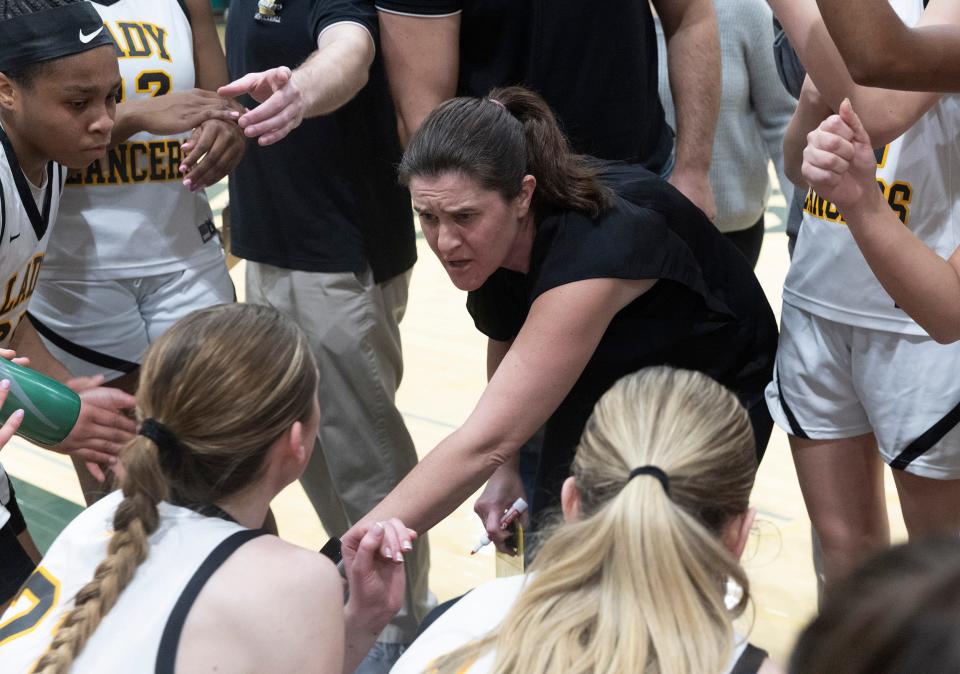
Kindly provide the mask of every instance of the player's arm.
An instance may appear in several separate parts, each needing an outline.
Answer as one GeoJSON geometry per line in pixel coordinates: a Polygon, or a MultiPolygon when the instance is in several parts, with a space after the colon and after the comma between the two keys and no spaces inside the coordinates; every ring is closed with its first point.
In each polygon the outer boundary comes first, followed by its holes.
{"type": "Polygon", "coordinates": [[[719,112],[721,85],[721,58],[716,15],[712,0],[653,0],[663,27],[667,51],[670,86],[675,105],[677,126],[676,163],[669,181],[682,192],[712,219],[716,214],[716,205],[708,174],[713,153],[714,135],[719,112]]]}
{"type": "MultiPolygon", "coordinates": [[[[180,147],[184,155],[180,169],[186,177],[184,185],[193,191],[216,183],[233,170],[243,158],[246,142],[243,134],[235,120],[209,119],[195,126],[193,135],[180,147]]],[[[214,92],[229,81],[226,61],[216,28],[209,0],[185,0],[190,14],[193,39],[194,63],[197,86],[205,91],[214,92]]]]}
{"type": "MultiPolygon", "coordinates": [[[[960,29],[956,20],[931,21],[915,28],[906,27],[889,3],[873,0],[817,0],[826,25],[839,48],[854,80],[863,85],[917,91],[958,92],[960,88],[960,29]]],[[[953,0],[931,0],[925,13],[953,10],[957,3],[953,0]]]]}
{"type": "Polygon", "coordinates": [[[228,71],[224,54],[216,28],[210,0],[185,0],[190,13],[193,44],[195,75],[196,86],[201,89],[214,92],[229,81],[228,71]]]}
{"type": "MultiPolygon", "coordinates": [[[[80,395],[81,403],[80,414],[74,428],[65,440],[53,449],[74,456],[81,460],[107,466],[116,464],[116,456],[136,431],[136,424],[122,412],[134,408],[136,399],[121,390],[99,386],[103,378],[73,378],[67,369],[47,349],[29,318],[20,321],[11,338],[10,345],[19,355],[30,358],[30,367],[68,385],[80,395]]],[[[95,477],[102,481],[102,475],[91,469],[95,477]]]]}
{"type": "MultiPolygon", "coordinates": [[[[459,39],[461,15],[458,9],[460,3],[439,2],[433,9],[434,14],[411,16],[405,2],[385,1],[378,4],[383,59],[398,119],[398,133],[404,146],[426,117],[437,105],[455,95],[459,70],[459,39]]],[[[415,4],[422,8],[423,2],[415,4]]]]}
{"type": "Polygon", "coordinates": [[[268,145],[279,141],[300,124],[303,119],[331,113],[350,101],[366,84],[375,54],[374,38],[363,24],[352,21],[342,21],[328,26],[319,35],[317,48],[303,64],[292,71],[285,66],[258,73],[250,73],[219,89],[219,95],[231,98],[248,94],[261,104],[240,117],[239,123],[248,138],[257,138],[260,145],[268,145]]]}
{"type": "Polygon", "coordinates": [[[808,140],[808,134],[817,128],[821,122],[833,113],[832,109],[824,102],[809,77],[805,77],[796,109],[788,125],[783,139],[784,171],[788,179],[796,185],[806,185],[802,173],[803,156],[808,140]]]}
{"type": "Polygon", "coordinates": [[[837,205],[864,256],[880,283],[894,301],[938,342],[947,343],[960,340],[960,250],[954,252],[948,261],[940,258],[900,221],[876,187],[873,143],[848,102],[843,102],[839,115],[832,115],[810,134],[809,145],[804,154],[803,173],[806,180],[819,194],[837,205]]]}
{"type": "Polygon", "coordinates": [[[344,546],[354,546],[374,522],[396,516],[418,532],[425,532],[467,499],[547,420],[567,395],[588,362],[613,316],[624,306],[651,287],[656,280],[631,281],[604,278],[579,281],[551,289],[536,299],[516,340],[503,359],[468,420],[426,456],[383,501],[344,537],[344,546]]]}
{"type": "MultiPolygon", "coordinates": [[[[872,140],[880,148],[903,134],[938,100],[939,94],[928,92],[908,92],[866,87],[854,82],[835,44],[821,19],[815,0],[771,0],[770,3],[822,98],[835,112],[844,98],[849,98],[856,109],[863,111],[863,122],[872,140]]],[[[921,19],[921,25],[944,21],[951,17],[960,21],[960,3],[939,3],[938,7],[931,6],[921,19]]],[[[876,7],[889,7],[888,2],[875,3],[876,7]]]]}

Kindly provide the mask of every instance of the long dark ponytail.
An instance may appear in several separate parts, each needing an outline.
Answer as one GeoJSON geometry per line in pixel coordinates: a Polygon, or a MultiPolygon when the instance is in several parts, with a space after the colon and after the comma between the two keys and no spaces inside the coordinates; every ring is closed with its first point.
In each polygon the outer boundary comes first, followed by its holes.
{"type": "Polygon", "coordinates": [[[400,182],[407,184],[414,176],[436,176],[450,172],[460,172],[475,178],[484,188],[495,190],[508,200],[518,196],[524,174],[531,174],[538,180],[532,203],[535,212],[552,209],[581,211],[595,217],[609,208],[613,193],[597,179],[598,165],[585,156],[573,153],[551,109],[539,95],[521,87],[495,88],[485,99],[466,97],[452,99],[437,107],[427,118],[410,141],[399,167],[400,182]]]}

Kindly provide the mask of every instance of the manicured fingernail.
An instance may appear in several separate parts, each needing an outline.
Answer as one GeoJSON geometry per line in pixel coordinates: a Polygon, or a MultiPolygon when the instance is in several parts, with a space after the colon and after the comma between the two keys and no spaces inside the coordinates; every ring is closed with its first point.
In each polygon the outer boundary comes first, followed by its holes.
{"type": "Polygon", "coordinates": [[[190,179],[186,179],[183,181],[183,185],[188,189],[192,191],[193,189],[193,184],[191,180],[190,179]]]}
{"type": "Polygon", "coordinates": [[[0,380],[0,389],[6,390],[10,390],[11,383],[9,379],[2,379],[4,380],[0,380]]]}
{"type": "Polygon", "coordinates": [[[384,556],[388,559],[393,559],[392,551],[390,549],[386,549],[384,552],[384,556]]]}
{"type": "Polygon", "coordinates": [[[403,561],[403,556],[401,552],[398,552],[396,556],[396,560],[394,560],[398,563],[402,563],[403,561]]]}
{"type": "Polygon", "coordinates": [[[181,174],[182,174],[186,173],[187,169],[187,165],[183,164],[179,166],[179,170],[181,174]]]}
{"type": "Polygon", "coordinates": [[[229,116],[235,119],[239,119],[241,115],[241,113],[237,111],[230,111],[229,116]]]}
{"type": "Polygon", "coordinates": [[[24,410],[20,409],[19,409],[14,412],[12,416],[16,418],[22,419],[25,415],[24,410]]]}
{"type": "Polygon", "coordinates": [[[407,552],[412,551],[413,547],[411,542],[409,541],[404,541],[402,545],[402,549],[407,552]]]}

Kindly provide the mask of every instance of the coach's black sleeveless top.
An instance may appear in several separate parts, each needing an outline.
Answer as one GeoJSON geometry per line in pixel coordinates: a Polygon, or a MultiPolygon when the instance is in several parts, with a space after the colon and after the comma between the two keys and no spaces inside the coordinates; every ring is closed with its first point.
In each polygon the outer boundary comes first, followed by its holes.
{"type": "Polygon", "coordinates": [[[547,423],[534,498],[534,511],[559,503],[559,487],[567,475],[579,437],[596,401],[619,378],[646,366],[665,365],[701,371],[733,390],[750,411],[755,431],[764,446],[769,433],[769,418],[763,398],[764,387],[771,379],[778,333],[773,313],[746,258],[720,234],[702,212],[672,186],[640,166],[609,163],[601,178],[616,194],[612,209],[595,220],[580,212],[547,213],[538,224],[527,275],[499,268],[478,290],[469,293],[467,307],[478,329],[494,340],[509,341],[518,334],[534,301],[542,294],[561,285],[592,278],[660,279],[653,288],[620,311],[612,320],[580,378],[547,423]]]}

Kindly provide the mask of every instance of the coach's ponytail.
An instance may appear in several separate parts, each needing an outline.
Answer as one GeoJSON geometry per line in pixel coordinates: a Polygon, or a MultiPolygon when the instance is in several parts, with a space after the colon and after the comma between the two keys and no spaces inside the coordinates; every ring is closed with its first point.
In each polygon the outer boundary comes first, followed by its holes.
{"type": "Polygon", "coordinates": [[[622,378],[601,398],[587,424],[572,468],[580,498],[580,519],[558,525],[539,549],[522,592],[497,631],[440,659],[435,671],[452,674],[490,650],[495,650],[493,674],[529,673],[643,672],[649,674],[711,674],[721,672],[729,660],[734,643],[732,621],[744,611],[749,598],[748,580],[738,561],[721,543],[722,530],[736,517],[746,513],[756,470],[753,435],[747,414],[734,395],[701,373],[654,367],[622,378]],[[743,591],[732,609],[725,604],[727,580],[735,582],[743,591]],[[643,467],[639,474],[631,478],[631,470],[643,467]]]}
{"type": "Polygon", "coordinates": [[[306,421],[314,411],[318,379],[315,361],[305,337],[296,325],[272,308],[251,304],[228,304],[197,311],[176,324],[150,347],[142,364],[136,411],[147,435],[150,426],[163,428],[162,448],[155,440],[140,434],[124,448],[121,457],[126,473],[122,480],[123,498],[114,515],[114,529],[104,561],[97,567],[94,578],[77,593],[73,607],[60,622],[50,646],[34,670],[36,674],[65,674],[105,615],[110,611],[149,553],[149,538],[161,522],[157,505],[163,501],[198,509],[215,503],[255,483],[262,474],[269,447],[297,421],[306,421]]]}
{"type": "Polygon", "coordinates": [[[435,177],[450,172],[460,172],[477,180],[483,188],[498,191],[506,200],[518,196],[524,174],[534,175],[538,183],[532,199],[534,212],[549,210],[582,211],[594,218],[607,209],[612,201],[612,191],[597,180],[598,166],[584,156],[573,153],[550,108],[539,95],[521,87],[506,87],[491,91],[488,98],[454,98],[440,105],[429,115],[410,141],[399,167],[399,176],[402,183],[408,185],[411,178],[418,176],[435,177]]]}

